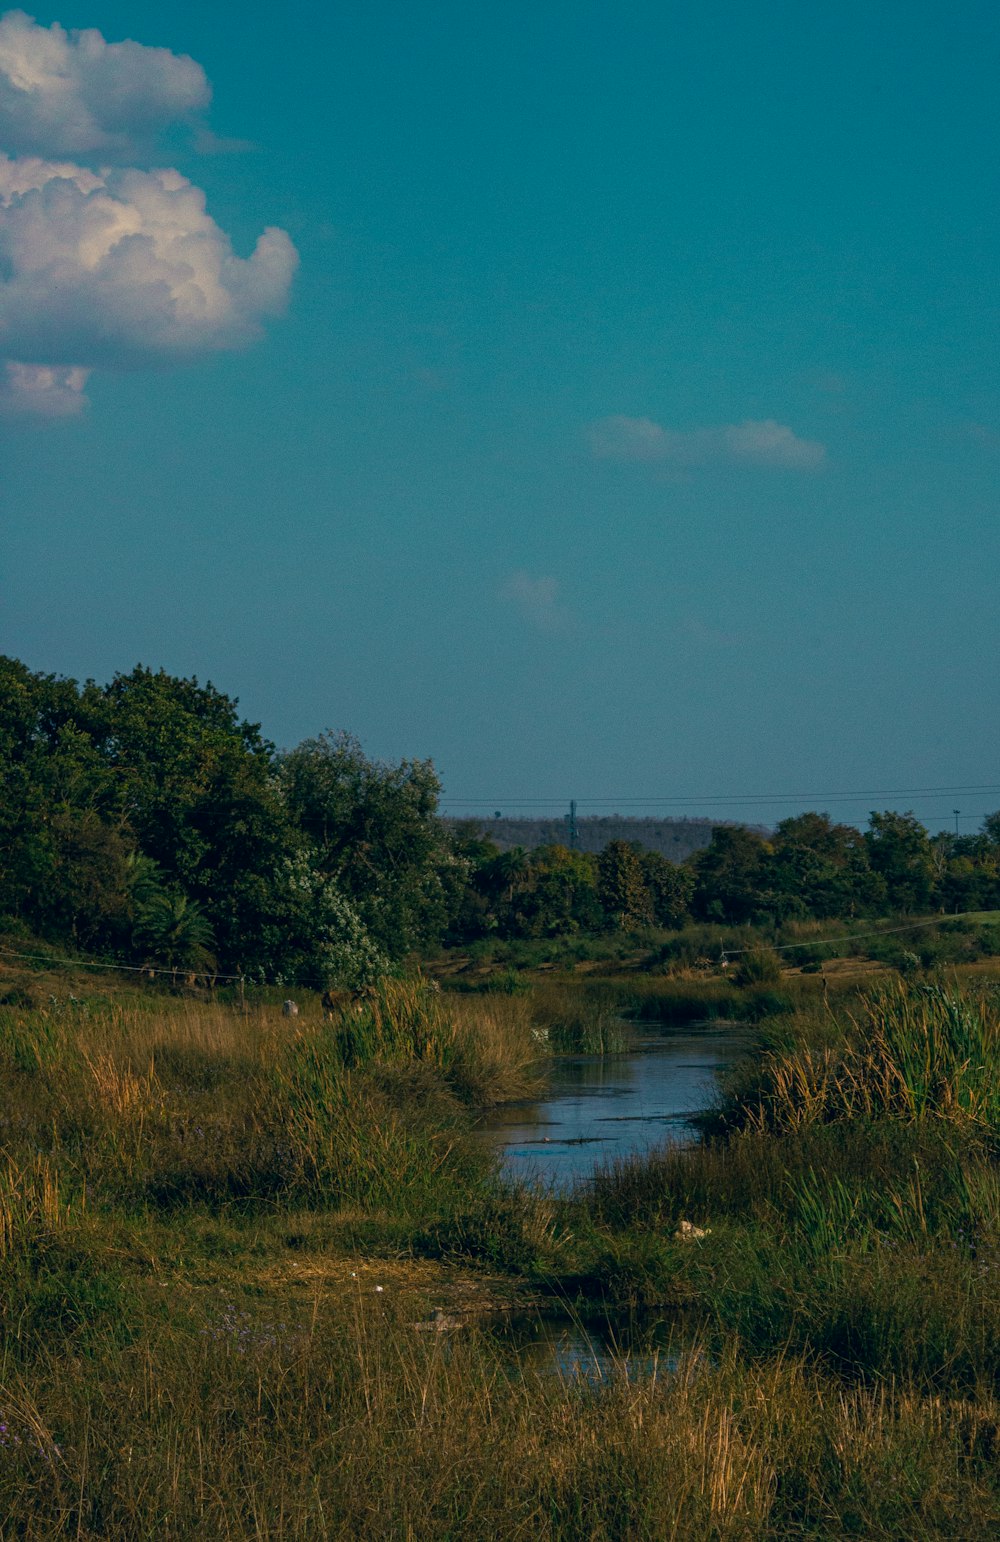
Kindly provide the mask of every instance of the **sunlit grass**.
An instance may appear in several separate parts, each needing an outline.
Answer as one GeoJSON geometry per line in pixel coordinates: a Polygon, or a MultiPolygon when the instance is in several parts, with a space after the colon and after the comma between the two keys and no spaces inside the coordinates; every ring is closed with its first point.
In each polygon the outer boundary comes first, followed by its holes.
{"type": "MultiPolygon", "coordinates": [[[[623,997],[609,990],[450,996],[419,980],[390,983],[359,1012],[327,1024],[312,1000],[292,1019],[275,1002],[243,1014],[235,1004],[99,1002],[0,1009],[0,1505],[23,1536],[588,1538],[914,1536],[992,1535],[1000,1525],[1000,1177],[995,1164],[1000,1036],[992,994],[902,981],[858,996],[848,1010],[802,993],[799,1010],[769,1021],[767,1043],[735,1080],[712,1141],[613,1164],[568,1199],[501,1185],[471,1127],[471,1109],[532,1090],[554,1028],[583,1036],[616,1022],[623,997]],[[508,1290],[578,1308],[683,1309],[699,1344],[643,1372],[609,1362],[600,1378],[565,1379],[521,1361],[509,1338],[472,1314],[455,1332],[418,1331],[413,1291],[376,1288],[378,1259],[451,1277],[506,1280],[508,1290]]],[[[649,982],[649,1000],[701,996],[698,981],[649,982]]],[[[705,982],[744,1002],[765,988],[705,982]]]]}

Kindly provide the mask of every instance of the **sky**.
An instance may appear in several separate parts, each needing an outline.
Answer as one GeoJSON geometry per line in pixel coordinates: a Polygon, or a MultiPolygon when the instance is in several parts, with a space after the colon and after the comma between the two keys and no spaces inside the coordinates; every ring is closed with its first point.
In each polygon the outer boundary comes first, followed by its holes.
{"type": "Polygon", "coordinates": [[[43,671],[104,681],[139,662],[215,683],[281,747],[328,729],[352,731],[372,756],[433,758],[451,810],[623,812],[705,814],[767,823],[809,807],[863,823],[870,808],[913,808],[928,824],[972,830],[1000,801],[996,667],[998,632],[1000,10],[978,0],[841,0],[840,4],[562,0],[341,4],[66,3],[28,15],[0,3],[0,649],[43,671]]]}

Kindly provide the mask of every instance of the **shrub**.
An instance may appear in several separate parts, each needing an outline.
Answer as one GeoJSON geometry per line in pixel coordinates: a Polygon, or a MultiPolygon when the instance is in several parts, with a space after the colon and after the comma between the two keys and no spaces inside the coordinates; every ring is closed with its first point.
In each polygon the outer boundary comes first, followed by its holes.
{"type": "Polygon", "coordinates": [[[747,950],[741,955],[735,974],[736,983],[742,987],[756,985],[770,985],[780,980],[782,972],[780,957],[772,949],[764,947],[755,947],[747,950]]]}

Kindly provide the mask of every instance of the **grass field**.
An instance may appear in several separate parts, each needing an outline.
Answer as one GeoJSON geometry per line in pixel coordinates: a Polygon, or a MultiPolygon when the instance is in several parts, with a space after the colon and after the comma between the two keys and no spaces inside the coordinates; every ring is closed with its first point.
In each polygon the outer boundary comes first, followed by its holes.
{"type": "Polygon", "coordinates": [[[454,996],[416,980],[389,986],[361,1012],[327,1025],[312,997],[288,1020],[275,999],[251,1008],[122,987],[107,977],[7,970],[0,1024],[0,1536],[38,1538],[527,1538],[982,1537],[1000,1528],[1000,1019],[997,975],[978,963],[959,978],[892,971],[824,993],[817,975],[741,984],[652,974],[454,996]],[[562,1201],[502,1185],[473,1129],[478,1108],[532,1089],[553,1039],[601,1048],[623,1005],[651,1022],[704,1003],[710,995],[758,1023],[757,1051],[736,1074],[701,1146],[614,1165],[562,1201]],[[625,1311],[678,1323],[677,1350],[642,1368],[610,1362],[601,1378],[564,1379],[516,1355],[504,1322],[543,1306],[577,1316],[625,1311]]]}

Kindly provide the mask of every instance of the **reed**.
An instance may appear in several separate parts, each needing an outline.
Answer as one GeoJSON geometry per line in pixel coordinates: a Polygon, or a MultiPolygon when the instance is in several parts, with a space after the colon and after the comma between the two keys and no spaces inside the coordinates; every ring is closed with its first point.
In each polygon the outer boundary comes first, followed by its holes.
{"type": "Polygon", "coordinates": [[[806,1043],[768,1057],[758,1072],[755,1104],[744,1096],[741,1112],[763,1128],[788,1129],[820,1120],[892,1118],[902,1120],[938,1119],[994,1131],[1000,1123],[1000,1013],[992,999],[963,992],[956,986],[920,985],[900,980],[876,987],[862,996],[858,1008],[848,1017],[842,1037],[817,1047],[806,1043]]]}
{"type": "Polygon", "coordinates": [[[61,1194],[58,1174],[47,1156],[36,1153],[21,1166],[8,1157],[0,1166],[0,1262],[27,1255],[39,1237],[54,1236],[63,1230],[68,1221],[69,1209],[61,1194]]]}
{"type": "Polygon", "coordinates": [[[623,1017],[620,994],[609,988],[572,989],[566,986],[536,986],[532,994],[531,1007],[534,1020],[544,1034],[547,1045],[553,1052],[605,1055],[626,1053],[632,1041],[630,1027],[623,1017]]]}

